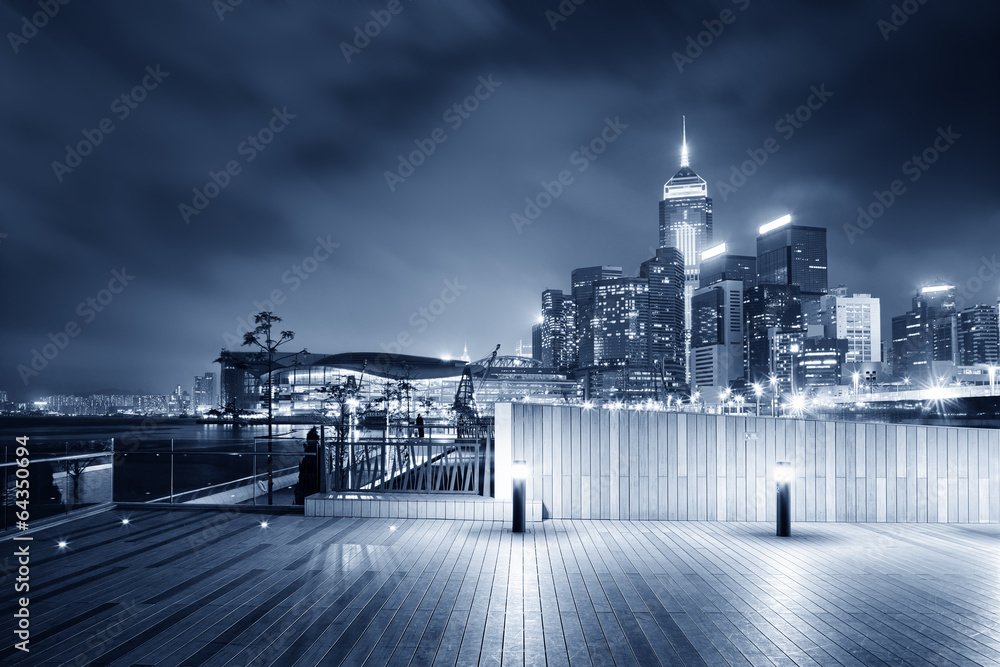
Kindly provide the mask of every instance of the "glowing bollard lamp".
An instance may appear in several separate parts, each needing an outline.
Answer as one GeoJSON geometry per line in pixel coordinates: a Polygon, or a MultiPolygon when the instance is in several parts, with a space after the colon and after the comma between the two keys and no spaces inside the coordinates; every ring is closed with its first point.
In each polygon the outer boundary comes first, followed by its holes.
{"type": "Polygon", "coordinates": [[[511,469],[512,473],[513,495],[513,517],[512,532],[517,533],[525,533],[526,480],[528,471],[527,462],[523,461],[514,461],[511,469]]]}
{"type": "Polygon", "coordinates": [[[790,486],[794,475],[794,471],[791,462],[777,462],[774,474],[776,484],[777,502],[777,511],[776,515],[777,523],[777,537],[790,537],[791,507],[791,490],[790,486]]]}

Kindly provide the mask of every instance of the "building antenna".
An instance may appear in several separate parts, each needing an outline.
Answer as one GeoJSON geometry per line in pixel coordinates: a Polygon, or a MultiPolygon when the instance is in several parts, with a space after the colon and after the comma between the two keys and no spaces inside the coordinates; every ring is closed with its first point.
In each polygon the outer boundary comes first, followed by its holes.
{"type": "Polygon", "coordinates": [[[681,167],[688,167],[689,163],[688,150],[686,142],[686,116],[682,116],[682,139],[681,162],[681,167]]]}

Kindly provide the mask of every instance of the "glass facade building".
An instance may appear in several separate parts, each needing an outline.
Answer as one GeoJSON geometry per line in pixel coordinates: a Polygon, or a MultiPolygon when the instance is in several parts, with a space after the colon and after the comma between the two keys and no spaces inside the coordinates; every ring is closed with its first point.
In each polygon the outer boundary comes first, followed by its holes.
{"type": "Polygon", "coordinates": [[[826,228],[786,224],[760,234],[757,238],[757,285],[797,285],[803,295],[822,295],[828,292],[828,280],[826,228]]]}
{"type": "Polygon", "coordinates": [[[593,366],[595,362],[594,349],[594,283],[600,280],[606,280],[622,276],[622,268],[614,266],[595,266],[575,269],[572,273],[572,298],[576,308],[576,326],[578,358],[576,366],[583,368],[593,366]]]}

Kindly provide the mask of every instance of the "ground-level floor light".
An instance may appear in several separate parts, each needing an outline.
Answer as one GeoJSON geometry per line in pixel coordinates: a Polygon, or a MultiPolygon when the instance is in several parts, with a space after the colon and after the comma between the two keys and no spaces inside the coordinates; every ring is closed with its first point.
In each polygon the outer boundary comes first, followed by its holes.
{"type": "Polygon", "coordinates": [[[777,536],[785,537],[790,536],[791,508],[790,509],[791,493],[790,486],[794,475],[794,471],[791,462],[777,462],[774,473],[777,497],[776,530],[777,536]]]}
{"type": "Polygon", "coordinates": [[[528,465],[524,460],[514,461],[511,469],[513,481],[513,513],[512,532],[517,533],[523,533],[525,529],[526,480],[528,472],[528,465]]]}

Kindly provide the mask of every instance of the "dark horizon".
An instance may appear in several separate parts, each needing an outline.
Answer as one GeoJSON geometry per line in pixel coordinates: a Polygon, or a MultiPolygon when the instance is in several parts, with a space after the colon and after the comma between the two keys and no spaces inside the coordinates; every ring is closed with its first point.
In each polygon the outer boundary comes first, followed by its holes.
{"type": "Polygon", "coordinates": [[[519,339],[529,342],[543,289],[569,289],[572,268],[615,264],[632,276],[657,245],[657,203],[680,162],[681,116],[686,116],[691,168],[707,181],[714,204],[715,242],[727,242],[731,252],[754,255],[757,227],[788,212],[796,223],[828,228],[829,284],[881,298],[883,341],[889,341],[889,319],[906,311],[917,287],[939,282],[965,287],[969,304],[997,304],[1000,269],[991,240],[1000,226],[995,186],[997,143],[989,88],[996,78],[992,34],[1000,9],[979,1],[957,10],[942,3],[797,3],[777,9],[746,0],[677,7],[616,6],[592,0],[525,8],[509,2],[416,4],[274,3],[265,6],[183,3],[147,7],[69,3],[31,31],[38,2],[5,3],[0,12],[7,44],[2,60],[9,91],[0,104],[9,159],[0,167],[6,218],[0,225],[5,318],[0,386],[14,401],[109,388],[159,395],[212,369],[220,348],[239,349],[238,320],[272,309],[297,336],[288,348],[320,353],[383,350],[404,339],[404,354],[482,358],[499,342],[507,355],[519,339]],[[58,353],[24,383],[18,366],[31,367],[32,351],[60,342],[58,353]],[[553,200],[532,220],[525,201],[548,191],[553,200]],[[607,149],[591,157],[581,147],[603,134],[607,149]],[[859,225],[859,206],[873,214],[859,225]]]}

